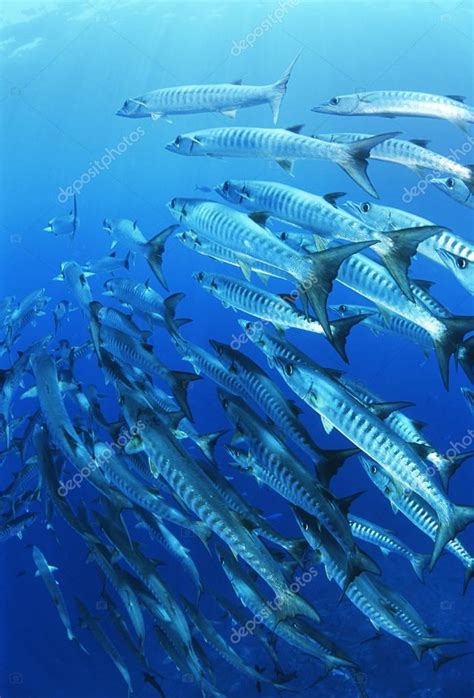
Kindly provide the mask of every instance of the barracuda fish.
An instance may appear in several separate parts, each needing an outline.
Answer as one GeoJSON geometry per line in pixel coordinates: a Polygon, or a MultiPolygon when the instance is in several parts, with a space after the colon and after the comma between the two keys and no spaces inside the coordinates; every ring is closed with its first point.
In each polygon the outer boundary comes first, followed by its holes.
{"type": "MultiPolygon", "coordinates": [[[[435,511],[420,497],[413,491],[399,492],[387,468],[381,466],[375,462],[361,456],[360,461],[366,473],[371,480],[390,502],[394,514],[399,511],[424,533],[434,541],[438,533],[439,526],[435,511]]],[[[458,538],[453,538],[446,546],[446,551],[457,557],[466,569],[464,581],[464,594],[474,574],[474,557],[467,551],[458,538]]]]}
{"type": "MultiPolygon", "coordinates": [[[[261,289],[247,282],[220,274],[198,272],[193,275],[203,288],[219,300],[226,307],[230,307],[237,311],[244,312],[274,325],[277,330],[292,328],[300,329],[323,335],[325,334],[322,324],[298,310],[292,302],[294,297],[289,296],[289,302],[284,295],[277,295],[261,289]]],[[[345,342],[351,327],[361,321],[363,317],[356,317],[352,323],[347,323],[344,327],[345,332],[333,332],[334,324],[329,322],[330,329],[333,339],[333,345],[344,360],[348,362],[345,347],[345,342]]],[[[337,326],[337,330],[343,329],[337,326]]]]}
{"type": "MultiPolygon", "coordinates": [[[[362,575],[353,581],[345,593],[351,601],[370,621],[377,630],[382,629],[396,638],[409,644],[416,656],[420,660],[424,652],[443,644],[456,644],[463,641],[444,637],[420,636],[409,631],[393,612],[390,607],[389,600],[379,593],[383,586],[373,582],[367,575],[362,575]]],[[[338,544],[325,530],[320,528],[314,518],[306,512],[294,507],[295,518],[308,542],[317,553],[324,565],[328,579],[333,580],[342,588],[344,583],[344,555],[338,544]]]]}
{"type": "Polygon", "coordinates": [[[75,310],[73,307],[71,302],[67,300],[61,300],[55,307],[53,311],[54,325],[55,334],[57,334],[61,323],[67,315],[75,310]]]}
{"type": "MultiPolygon", "coordinates": [[[[253,526],[255,532],[258,536],[274,543],[288,552],[299,564],[306,549],[306,543],[300,539],[290,539],[280,533],[267,522],[260,511],[249,505],[244,497],[232,486],[230,481],[220,472],[219,468],[209,463],[203,462],[200,463],[202,469],[217,488],[232,510],[238,514],[244,520],[250,522],[253,526]]],[[[231,446],[224,447],[230,452],[231,446]]]]}
{"type": "Polygon", "coordinates": [[[205,237],[228,247],[242,259],[243,270],[250,269],[249,261],[259,260],[280,270],[303,287],[303,292],[308,298],[327,336],[331,337],[326,307],[326,301],[339,268],[343,260],[360,250],[370,246],[371,242],[351,243],[311,255],[301,253],[294,250],[283,242],[278,242],[274,235],[260,226],[244,214],[221,204],[201,199],[175,199],[169,201],[168,208],[172,215],[180,221],[185,220],[192,228],[205,237]]]}
{"type": "MultiPolygon", "coordinates": [[[[460,284],[474,296],[474,244],[460,237],[445,229],[441,229],[439,233],[421,243],[417,251],[438,264],[443,264],[452,272],[460,284]]],[[[367,202],[360,203],[350,202],[345,202],[344,206],[355,216],[369,226],[378,229],[389,231],[400,226],[416,228],[432,225],[430,221],[399,209],[377,205],[367,202]]]]}
{"type": "Polygon", "coordinates": [[[134,261],[134,253],[130,252],[122,259],[118,258],[115,250],[107,256],[93,260],[87,261],[82,267],[84,271],[91,274],[112,273],[123,268],[129,270],[134,261]]]}
{"type": "Polygon", "coordinates": [[[5,320],[4,325],[7,340],[7,348],[11,345],[26,326],[31,323],[35,327],[37,318],[45,315],[44,309],[51,299],[45,295],[45,288],[33,291],[24,298],[13,308],[9,312],[5,320]]]}
{"type": "MultiPolygon", "coordinates": [[[[179,233],[175,236],[184,246],[200,254],[230,265],[240,268],[243,272],[248,281],[250,280],[251,272],[255,273],[263,283],[267,283],[270,277],[283,279],[287,279],[287,275],[274,267],[258,260],[247,259],[245,263],[241,257],[226,246],[209,240],[202,236],[191,230],[179,233]]],[[[319,251],[315,249],[314,252],[319,251]]]]}
{"type": "Polygon", "coordinates": [[[158,280],[165,289],[168,290],[167,284],[163,275],[161,267],[163,254],[166,241],[175,230],[177,225],[168,226],[148,241],[138,227],[136,222],[126,219],[114,219],[106,218],[103,222],[103,229],[114,238],[114,246],[120,243],[128,247],[131,251],[140,253],[144,255],[151,269],[158,280]]]}
{"type": "Polygon", "coordinates": [[[76,361],[82,358],[89,358],[93,349],[93,344],[89,340],[78,346],[72,346],[68,340],[63,339],[59,343],[57,350],[57,362],[58,368],[64,368],[66,364],[71,370],[76,361]]]}
{"type": "Polygon", "coordinates": [[[140,605],[139,601],[133,590],[128,584],[123,574],[121,568],[113,561],[114,549],[109,549],[98,540],[92,541],[93,536],[89,536],[87,542],[89,550],[87,562],[94,561],[104,576],[112,586],[121,600],[124,607],[131,621],[132,625],[139,640],[140,648],[143,648],[145,639],[145,626],[143,614],[140,605]]]}
{"type": "Polygon", "coordinates": [[[176,336],[175,341],[177,349],[181,355],[183,360],[191,363],[198,377],[203,374],[210,378],[213,382],[229,390],[234,394],[243,394],[244,390],[238,378],[227,370],[213,355],[197,345],[189,341],[185,340],[180,336],[176,336]]]}
{"type": "Polygon", "coordinates": [[[28,527],[35,522],[38,516],[36,513],[25,513],[9,520],[5,523],[0,523],[0,542],[3,542],[12,537],[17,537],[21,540],[22,539],[23,531],[28,527]]]}
{"type": "Polygon", "coordinates": [[[15,498],[20,497],[31,485],[38,484],[39,476],[37,458],[33,455],[18,472],[12,473],[13,478],[9,485],[0,492],[0,502],[5,500],[10,504],[12,513],[15,517],[15,498]]]}
{"type": "Polygon", "coordinates": [[[141,315],[149,322],[165,327],[179,327],[189,322],[189,319],[175,319],[176,308],[179,302],[184,298],[184,294],[180,293],[173,294],[164,299],[146,282],[145,284],[139,283],[130,279],[117,277],[109,280],[104,285],[104,295],[113,297],[131,310],[141,315]]]}
{"type": "Polygon", "coordinates": [[[370,558],[357,548],[342,508],[347,507],[347,502],[338,502],[329,491],[323,489],[309,472],[296,458],[280,439],[266,427],[265,423],[245,405],[243,401],[218,390],[219,399],[229,418],[237,426],[234,441],[244,439],[248,444],[251,453],[246,462],[239,458],[238,466],[256,478],[258,482],[263,482],[291,503],[302,507],[316,516],[321,526],[325,527],[343,548],[347,555],[346,572],[346,585],[364,570],[379,574],[379,568],[370,558]]]}
{"type": "Polygon", "coordinates": [[[382,552],[387,555],[392,552],[407,559],[412,566],[415,573],[420,581],[424,581],[423,576],[424,570],[428,567],[430,560],[430,555],[416,553],[391,531],[357,516],[349,514],[348,519],[353,535],[358,538],[379,547],[382,552]]]}
{"type": "Polygon", "coordinates": [[[381,116],[391,118],[402,116],[423,117],[445,119],[457,125],[466,131],[468,123],[474,123],[474,112],[473,108],[463,103],[465,98],[457,95],[441,96],[426,93],[406,91],[380,91],[364,92],[333,97],[327,102],[311,110],[320,113],[344,115],[349,116],[359,115],[370,116],[381,116]]]}
{"type": "Polygon", "coordinates": [[[58,582],[55,578],[53,573],[58,570],[56,567],[49,565],[40,549],[33,545],[33,559],[37,569],[35,573],[35,577],[41,577],[53,602],[57,609],[60,618],[67,632],[67,636],[69,640],[78,642],[72,628],[70,617],[58,582]]]}
{"type": "Polygon", "coordinates": [[[152,91],[138,97],[127,99],[116,115],[131,118],[140,118],[151,117],[154,121],[175,114],[190,114],[212,112],[217,112],[233,119],[239,109],[255,106],[268,103],[272,111],[273,123],[277,123],[282,101],[287,89],[287,84],[298,57],[297,55],[279,80],[275,83],[269,85],[259,86],[243,85],[241,80],[228,84],[191,85],[185,86],[164,88],[152,91]]]}
{"type": "Polygon", "coordinates": [[[368,306],[342,303],[342,304],[329,306],[332,311],[343,317],[365,316],[361,322],[364,326],[369,328],[373,334],[377,336],[387,334],[399,337],[405,338],[419,346],[426,356],[433,350],[433,344],[429,333],[421,327],[399,315],[397,315],[385,309],[379,309],[374,306],[368,306]]]}
{"type": "Polygon", "coordinates": [[[424,462],[414,449],[396,434],[374,411],[374,406],[366,407],[349,393],[338,380],[341,372],[314,367],[314,362],[295,361],[278,355],[273,360],[280,374],[296,394],[319,413],[325,426],[329,431],[334,427],[371,458],[388,469],[400,489],[410,488],[422,497],[437,513],[439,524],[430,566],[431,570],[446,544],[468,525],[474,521],[474,507],[453,504],[445,495],[434,479],[427,474],[424,462]]]}
{"type": "Polygon", "coordinates": [[[188,419],[193,420],[187,400],[187,388],[190,383],[200,378],[194,374],[169,370],[153,353],[152,348],[148,345],[144,345],[125,333],[101,324],[99,332],[100,346],[106,349],[116,360],[121,361],[131,366],[136,366],[145,372],[158,376],[169,385],[176,400],[188,419]]]}
{"type": "Polygon", "coordinates": [[[461,179],[454,177],[447,178],[435,178],[431,179],[431,183],[454,200],[470,208],[474,208],[474,187],[461,179]]]}
{"type": "Polygon", "coordinates": [[[474,316],[448,316],[440,317],[438,312],[434,313],[427,307],[427,303],[433,300],[425,291],[414,284],[410,285],[417,301],[413,304],[400,290],[385,268],[365,255],[357,254],[348,259],[341,265],[337,279],[345,286],[366,298],[378,306],[386,309],[411,321],[429,333],[433,342],[443,382],[446,388],[449,389],[449,362],[451,355],[458,352],[464,335],[474,329],[474,316]]]}
{"type": "MultiPolygon", "coordinates": [[[[441,453],[422,435],[421,430],[426,424],[412,419],[396,409],[385,418],[386,423],[419,454],[422,458],[435,467],[445,491],[447,492],[450,479],[464,461],[472,457],[474,452],[465,452],[449,457],[441,453]]],[[[342,376],[339,380],[356,398],[369,405],[383,405],[381,398],[366,387],[352,380],[346,376],[342,376]]]]}
{"type": "Polygon", "coordinates": [[[190,649],[191,647],[191,634],[186,620],[182,610],[158,574],[153,563],[138,550],[137,546],[133,546],[129,539],[127,531],[117,521],[117,511],[112,521],[109,514],[114,514],[114,507],[106,500],[107,515],[102,515],[94,510],[94,516],[101,530],[110,542],[121,554],[138,577],[158,602],[160,611],[160,617],[164,622],[174,624],[179,631],[190,649]]]}
{"type": "Polygon", "coordinates": [[[338,165],[363,189],[377,199],[378,195],[367,174],[367,159],[375,146],[386,140],[395,137],[399,132],[382,134],[351,144],[328,143],[300,133],[303,126],[299,125],[288,129],[247,127],[223,127],[192,132],[177,136],[175,140],[167,145],[165,149],[178,154],[192,156],[230,157],[269,159],[276,161],[285,171],[292,175],[294,161],[304,159],[333,161],[338,165]]]}
{"type": "Polygon", "coordinates": [[[346,459],[358,451],[352,449],[331,451],[322,449],[317,446],[304,426],[298,418],[302,411],[296,403],[286,399],[270,377],[251,359],[241,352],[214,340],[209,340],[220,360],[230,371],[238,377],[248,395],[262,410],[266,416],[301,448],[319,463],[319,461],[338,461],[342,464],[346,459]]]}
{"type": "MultiPolygon", "coordinates": [[[[471,181],[473,177],[473,171],[469,166],[465,166],[455,160],[432,151],[428,149],[429,140],[415,139],[408,140],[396,139],[389,139],[376,146],[371,150],[370,159],[397,163],[413,170],[422,178],[424,169],[430,169],[442,173],[449,174],[467,181],[471,181]]],[[[344,133],[337,133],[333,134],[317,134],[315,138],[340,143],[351,143],[370,138],[374,134],[344,133]]]]}
{"type": "Polygon", "coordinates": [[[61,272],[53,280],[66,282],[75,300],[87,317],[89,313],[89,308],[90,304],[93,300],[91,290],[87,281],[88,272],[84,272],[80,265],[74,261],[69,261],[61,263],[61,272]]]}
{"type": "Polygon", "coordinates": [[[153,332],[141,330],[134,321],[132,316],[114,308],[105,306],[94,300],[91,306],[91,310],[97,318],[100,323],[127,334],[132,338],[141,343],[146,343],[153,332]]]}
{"type": "Polygon", "coordinates": [[[73,207],[69,214],[65,214],[54,218],[49,221],[47,226],[42,229],[46,232],[51,233],[55,236],[70,235],[72,241],[73,240],[80,223],[77,213],[77,208],[76,195],[73,196],[73,207]]]}
{"type": "MultiPolygon", "coordinates": [[[[233,552],[248,563],[277,594],[284,594],[288,589],[286,581],[280,569],[266,548],[243,524],[235,513],[231,511],[213,483],[180,446],[170,433],[150,411],[145,414],[138,405],[125,397],[124,408],[125,416],[129,425],[136,423],[137,412],[146,426],[140,434],[143,447],[154,467],[167,482],[183,503],[202,521],[232,548],[233,552]]],[[[297,598],[288,598],[284,603],[285,615],[293,616],[299,613],[318,619],[318,614],[307,602],[297,598]]]]}
{"type": "Polygon", "coordinates": [[[203,592],[203,588],[199,573],[194,561],[191,556],[190,550],[184,547],[179,540],[159,519],[152,515],[147,511],[142,510],[137,512],[140,519],[136,526],[138,528],[145,528],[152,539],[160,543],[180,565],[192,580],[198,592],[198,598],[203,592]]]}
{"type": "Polygon", "coordinates": [[[300,189],[275,182],[251,180],[228,180],[216,188],[219,194],[231,202],[240,204],[257,213],[258,218],[273,217],[303,228],[329,239],[341,239],[352,242],[375,241],[372,248],[380,257],[404,293],[411,299],[413,298],[407,277],[407,273],[411,258],[415,253],[420,242],[445,229],[431,224],[416,230],[411,226],[401,225],[398,230],[382,228],[378,230],[360,223],[355,218],[336,206],[337,199],[344,194],[340,192],[328,194],[324,197],[315,195],[300,189]]]}
{"type": "Polygon", "coordinates": [[[123,659],[115,646],[103,630],[100,624],[90,613],[85,605],[80,599],[76,598],[76,602],[80,615],[81,627],[86,628],[91,632],[105,653],[110,657],[124,681],[127,687],[129,696],[134,693],[129,672],[127,667],[123,659]]]}
{"type": "MultiPolygon", "coordinates": [[[[354,661],[349,657],[327,637],[317,630],[311,625],[300,618],[289,620],[282,616],[280,608],[281,600],[277,598],[271,602],[266,600],[254,582],[233,557],[221,546],[216,546],[216,551],[223,569],[240,601],[252,614],[254,618],[260,618],[263,625],[276,635],[292,646],[322,662],[325,668],[325,675],[333,671],[358,668],[354,661]]],[[[314,576],[318,573],[313,567],[307,574],[314,576]]],[[[231,635],[231,641],[234,634],[234,630],[231,635]]]]}

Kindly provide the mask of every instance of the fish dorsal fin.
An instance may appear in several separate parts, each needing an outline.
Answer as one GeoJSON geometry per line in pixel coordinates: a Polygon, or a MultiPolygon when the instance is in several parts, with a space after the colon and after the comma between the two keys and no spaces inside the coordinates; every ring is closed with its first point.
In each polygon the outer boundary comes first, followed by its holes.
{"type": "Polygon", "coordinates": [[[400,402],[382,402],[374,403],[370,404],[370,410],[378,417],[383,420],[387,418],[391,414],[396,411],[410,407],[414,406],[414,403],[408,402],[398,401],[400,402]]]}
{"type": "Polygon", "coordinates": [[[347,515],[353,502],[361,496],[365,491],[359,491],[352,494],[338,499],[337,501],[339,508],[343,514],[347,515]]]}
{"type": "Polygon", "coordinates": [[[239,260],[239,266],[246,280],[249,281],[251,280],[251,267],[247,263],[242,260],[239,260]]]}
{"type": "Polygon", "coordinates": [[[269,217],[268,213],[263,211],[260,211],[256,212],[250,213],[248,217],[253,221],[258,224],[262,226],[264,226],[266,222],[269,217]]]}
{"type": "Polygon", "coordinates": [[[150,281],[148,278],[144,283],[145,288],[148,290],[150,290],[151,286],[150,288],[150,281]]]}
{"type": "Polygon", "coordinates": [[[304,124],[293,125],[295,126],[286,127],[285,130],[286,130],[293,133],[299,134],[304,127],[304,124]]]}
{"type": "Polygon", "coordinates": [[[133,223],[133,227],[135,231],[138,227],[136,219],[133,223]]]}
{"type": "Polygon", "coordinates": [[[410,142],[418,146],[423,148],[427,148],[430,142],[430,140],[426,139],[410,139],[410,142]]]}
{"type": "Polygon", "coordinates": [[[332,431],[334,427],[333,426],[324,416],[321,416],[321,420],[324,431],[328,434],[330,434],[332,431]]]}
{"type": "Polygon", "coordinates": [[[338,199],[346,195],[346,193],[344,192],[332,192],[325,194],[323,197],[325,201],[334,206],[336,206],[336,203],[338,199]]]}
{"type": "Polygon", "coordinates": [[[463,103],[465,102],[466,98],[465,96],[459,95],[446,95],[447,98],[463,103]]]}

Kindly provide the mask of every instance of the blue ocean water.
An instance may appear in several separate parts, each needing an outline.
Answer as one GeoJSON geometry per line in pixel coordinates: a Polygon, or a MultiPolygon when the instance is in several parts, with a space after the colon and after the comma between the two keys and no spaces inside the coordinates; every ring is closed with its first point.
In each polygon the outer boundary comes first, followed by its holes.
{"type": "MultiPolygon", "coordinates": [[[[273,179],[317,193],[344,191],[350,200],[365,201],[368,196],[332,162],[298,161],[293,181],[276,163],[260,160],[180,158],[163,147],[179,133],[232,123],[219,113],[171,117],[173,122],[121,119],[114,114],[127,97],[170,85],[234,81],[255,84],[272,83],[301,51],[282,105],[279,126],[305,125],[304,133],[403,131],[403,137],[430,139],[432,150],[446,154],[466,143],[466,135],[449,122],[424,119],[348,118],[311,113],[311,108],[335,95],[373,89],[395,89],[466,95],[472,105],[473,6],[471,2],[283,2],[8,2],[3,5],[0,30],[2,187],[0,221],[0,294],[21,297],[42,286],[52,300],[36,326],[27,326],[15,348],[21,350],[54,328],[50,309],[69,294],[66,286],[53,280],[65,260],[84,261],[108,254],[111,240],[101,227],[105,216],[136,220],[147,238],[173,223],[164,204],[175,196],[194,196],[196,185],[212,188],[226,179],[273,179]],[[80,227],[73,241],[43,232],[49,220],[71,208],[63,193],[76,186],[80,227]]],[[[58,571],[56,575],[77,628],[75,597],[80,597],[113,636],[101,596],[102,583],[95,565],[86,563],[86,546],[58,515],[49,531],[40,519],[19,539],[8,540],[0,548],[0,697],[5,698],[114,698],[127,695],[122,679],[87,630],[78,631],[89,656],[69,641],[41,580],[35,579],[30,547],[37,544],[58,571]]],[[[322,365],[341,369],[388,400],[407,400],[416,404],[409,414],[427,423],[424,433],[442,453],[467,436],[473,420],[460,391],[468,379],[452,365],[450,392],[443,389],[436,360],[402,339],[374,335],[359,326],[348,340],[348,368],[322,337],[289,330],[287,336],[322,365]]],[[[473,695],[472,655],[456,659],[434,672],[428,656],[419,663],[408,646],[385,634],[373,641],[374,628],[327,579],[322,568],[303,594],[321,611],[324,631],[358,661],[370,698],[466,698],[473,695]]],[[[472,640],[472,587],[462,596],[463,567],[452,556],[444,555],[422,586],[404,560],[369,550],[383,568],[383,580],[406,597],[439,635],[472,640]]],[[[229,344],[240,332],[237,315],[206,294],[191,277],[198,270],[238,273],[185,249],[173,238],[167,243],[163,270],[172,292],[184,292],[179,314],[194,320],[182,330],[187,338],[207,348],[210,337],[229,344]]],[[[409,210],[472,240],[472,218],[469,211],[431,187],[407,204],[403,194],[417,183],[417,175],[399,166],[371,161],[368,169],[383,204],[409,210]]],[[[394,530],[418,552],[431,552],[431,542],[390,507],[353,458],[333,482],[338,496],[364,490],[352,511],[394,530]]],[[[309,688],[322,672],[321,664],[279,641],[277,647],[283,669],[298,672],[297,696],[357,696],[353,682],[336,674],[309,688]]],[[[270,490],[228,468],[226,452],[219,446],[216,456],[223,470],[254,505],[277,517],[271,521],[286,535],[299,535],[288,504],[270,490]]],[[[184,541],[201,571],[206,592],[200,604],[226,638],[231,628],[209,593],[233,594],[217,561],[192,537],[184,541]]],[[[441,267],[419,257],[412,265],[411,276],[436,282],[432,293],[455,314],[473,314],[472,297],[441,267]]],[[[230,427],[207,378],[190,388],[190,402],[198,430],[204,433],[230,427]]],[[[200,695],[199,687],[182,678],[154,639],[150,638],[149,655],[166,697],[189,698],[200,695]]],[[[218,686],[224,696],[259,696],[256,684],[237,673],[209,648],[218,686]]],[[[163,552],[137,533],[148,556],[162,559],[161,573],[175,593],[190,594],[189,582],[163,552]]],[[[106,392],[105,410],[112,419],[118,412],[111,390],[106,390],[94,357],[78,366],[79,379],[106,392]]],[[[457,503],[472,503],[472,464],[468,461],[453,478],[449,495],[457,503]]],[[[329,449],[348,445],[342,437],[325,433],[316,414],[305,408],[303,419],[317,443],[329,449]]],[[[158,330],[152,339],[156,352],[167,365],[189,371],[164,331],[158,330]]],[[[86,321],[77,310],[62,325],[58,336],[78,345],[88,338],[86,321]]],[[[265,105],[239,111],[235,125],[271,127],[271,110],[265,105]]],[[[159,695],[142,678],[126,648],[116,640],[131,672],[136,697],[159,695]]],[[[244,639],[236,649],[247,664],[263,664],[261,648],[251,639],[244,639]]],[[[161,291],[144,260],[138,258],[131,274],[161,291]]],[[[362,301],[337,283],[330,300],[342,303],[362,301]]],[[[0,472],[0,485],[5,487],[20,464],[10,457],[0,472]]],[[[102,301],[104,275],[88,279],[95,297],[102,301]]],[[[31,401],[15,400],[13,415],[31,414],[31,401]]],[[[242,349],[264,367],[262,355],[247,343],[242,349]]],[[[290,285],[273,280],[268,287],[277,292],[288,291],[290,285]]],[[[460,536],[468,549],[473,549],[472,528],[460,536]]],[[[466,644],[448,652],[470,652],[473,644],[466,644]]],[[[276,695],[278,691],[263,685],[262,695],[276,695]]],[[[272,375],[289,398],[291,394],[273,371],[272,375]]],[[[1,367],[9,368],[8,355],[2,356],[1,367]]],[[[464,164],[474,162],[468,151],[464,164]]]]}

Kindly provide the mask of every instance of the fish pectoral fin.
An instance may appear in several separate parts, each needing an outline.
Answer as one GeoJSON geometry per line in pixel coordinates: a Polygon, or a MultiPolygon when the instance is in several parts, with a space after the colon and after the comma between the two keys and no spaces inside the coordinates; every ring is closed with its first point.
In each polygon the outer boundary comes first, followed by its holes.
{"type": "Polygon", "coordinates": [[[229,110],[222,110],[220,113],[225,116],[229,118],[234,119],[235,118],[237,113],[237,109],[231,109],[229,110]]]}
{"type": "Polygon", "coordinates": [[[332,431],[334,427],[333,426],[324,416],[321,416],[321,420],[324,431],[328,434],[330,434],[332,431]]]}
{"type": "Polygon", "coordinates": [[[249,281],[251,280],[251,267],[245,262],[241,260],[239,262],[239,266],[246,280],[249,281]]]}
{"type": "Polygon", "coordinates": [[[398,512],[399,511],[397,506],[392,502],[390,502],[392,510],[394,514],[397,514],[398,512]]]}

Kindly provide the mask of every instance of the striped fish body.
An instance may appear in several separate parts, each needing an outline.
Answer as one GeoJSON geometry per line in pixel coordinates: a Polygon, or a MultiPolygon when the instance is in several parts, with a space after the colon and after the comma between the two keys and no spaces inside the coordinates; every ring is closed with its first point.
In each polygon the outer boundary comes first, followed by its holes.
{"type": "Polygon", "coordinates": [[[274,324],[276,327],[304,329],[319,334],[325,334],[319,322],[307,317],[290,303],[278,296],[257,287],[245,281],[222,275],[199,272],[196,276],[202,287],[222,302],[226,306],[274,324]]]}
{"type": "Polygon", "coordinates": [[[177,343],[178,350],[182,355],[182,359],[191,363],[197,375],[204,374],[210,378],[215,383],[235,394],[241,394],[244,392],[240,382],[236,376],[230,372],[211,354],[197,345],[181,339],[177,343]]]}
{"type": "Polygon", "coordinates": [[[371,458],[385,467],[401,489],[408,487],[421,496],[435,509],[440,519],[448,520],[453,507],[434,480],[428,476],[424,463],[411,447],[371,411],[349,393],[337,380],[330,377],[324,371],[306,367],[302,364],[293,364],[281,360],[277,365],[278,370],[291,388],[328,423],[345,436],[371,458]]]}
{"type": "Polygon", "coordinates": [[[226,247],[236,254],[259,261],[283,271],[290,276],[299,280],[304,280],[311,272],[311,262],[302,254],[297,252],[284,243],[276,239],[274,235],[257,224],[244,214],[221,204],[210,201],[195,199],[173,199],[168,206],[171,213],[180,221],[184,219],[191,228],[207,239],[226,247]]]}
{"type": "Polygon", "coordinates": [[[100,329],[100,341],[102,346],[114,357],[130,366],[135,366],[146,372],[160,377],[167,380],[169,376],[169,371],[165,365],[154,355],[152,351],[145,347],[135,339],[127,334],[118,330],[102,325],[100,329]]]}
{"type": "Polygon", "coordinates": [[[116,277],[105,282],[105,295],[112,296],[116,298],[119,302],[133,309],[141,312],[152,317],[156,321],[164,322],[164,300],[160,294],[146,284],[141,284],[127,278],[116,277]]]}
{"type": "MultiPolygon", "coordinates": [[[[387,140],[373,148],[370,154],[371,159],[396,163],[414,169],[418,174],[419,169],[430,169],[455,176],[468,181],[472,179],[472,172],[469,168],[454,160],[428,149],[425,145],[421,145],[422,141],[397,139],[397,138],[387,140]]],[[[342,133],[334,134],[318,134],[316,138],[341,143],[351,143],[371,137],[375,134],[342,133]]]]}
{"type": "Polygon", "coordinates": [[[472,184],[468,184],[461,179],[454,177],[449,177],[447,178],[432,178],[431,183],[455,201],[470,208],[474,208],[474,188],[472,184]]]}

